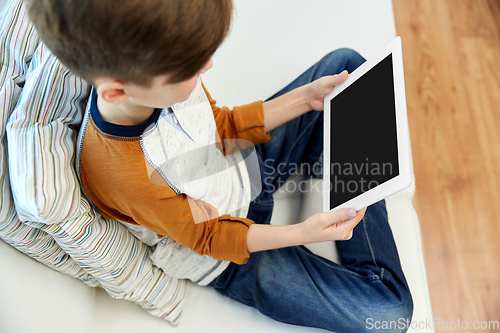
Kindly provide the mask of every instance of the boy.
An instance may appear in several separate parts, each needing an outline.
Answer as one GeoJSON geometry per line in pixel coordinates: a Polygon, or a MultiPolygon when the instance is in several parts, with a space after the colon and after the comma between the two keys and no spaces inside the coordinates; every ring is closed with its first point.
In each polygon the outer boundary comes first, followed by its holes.
{"type": "Polygon", "coordinates": [[[412,302],[388,224],[383,201],[357,212],[346,209],[335,212],[317,214],[294,226],[270,226],[269,222],[272,211],[272,190],[286,179],[287,172],[270,172],[276,165],[303,162],[313,165],[322,158],[322,113],[310,110],[322,110],[324,96],[345,79],[348,74],[365,60],[348,49],[333,52],[266,103],[260,101],[231,110],[217,107],[198,77],[211,67],[211,57],[226,35],[230,25],[232,5],[230,0],[152,0],[102,1],[36,0],[29,4],[30,16],[42,39],[62,63],[94,85],[82,129],[81,176],[85,191],[104,217],[142,226],[194,251],[198,256],[188,255],[188,272],[181,273],[198,283],[209,284],[225,295],[251,306],[277,320],[293,324],[323,328],[335,331],[364,331],[366,319],[397,321],[411,317],[412,302]],[[300,245],[327,240],[351,239],[337,244],[344,267],[312,254],[300,245]],[[249,142],[255,145],[259,171],[255,170],[245,157],[252,148],[249,142]],[[264,188],[252,202],[252,188],[264,188]],[[269,175],[256,184],[252,174],[269,175]],[[362,227],[354,228],[361,220],[362,227]]]}

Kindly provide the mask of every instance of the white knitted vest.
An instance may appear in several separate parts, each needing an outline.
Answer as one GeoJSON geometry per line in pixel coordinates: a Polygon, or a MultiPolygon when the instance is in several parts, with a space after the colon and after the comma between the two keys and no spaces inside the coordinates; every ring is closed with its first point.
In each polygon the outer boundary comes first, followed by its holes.
{"type": "MultiPolygon", "coordinates": [[[[216,148],[215,143],[219,138],[211,106],[199,80],[194,90],[186,101],[173,105],[172,109],[181,126],[189,136],[175,128],[161,116],[157,122],[145,131],[141,138],[141,147],[146,159],[158,172],[166,183],[178,194],[183,193],[196,200],[201,200],[215,207],[220,215],[227,214],[237,217],[247,217],[249,203],[260,190],[260,174],[253,182],[258,191],[252,195],[248,171],[241,152],[225,156],[216,148]]],[[[200,285],[207,285],[227,268],[229,261],[218,261],[209,256],[201,256],[167,237],[158,238],[153,232],[141,226],[127,224],[132,233],[149,245],[154,245],[154,250],[151,256],[154,264],[164,270],[166,274],[172,277],[189,279],[200,285]]],[[[246,159],[250,166],[258,171],[258,161],[254,150],[246,159]]]]}

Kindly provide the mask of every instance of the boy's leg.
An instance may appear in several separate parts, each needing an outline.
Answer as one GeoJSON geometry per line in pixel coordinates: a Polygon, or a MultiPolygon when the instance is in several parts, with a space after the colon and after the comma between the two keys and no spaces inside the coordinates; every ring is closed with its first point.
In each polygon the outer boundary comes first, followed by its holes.
{"type": "MultiPolygon", "coordinates": [[[[368,207],[363,219],[354,230],[352,240],[336,242],[343,267],[312,253],[302,246],[255,253],[251,255],[248,263],[244,265],[231,264],[211,285],[223,294],[245,304],[256,307],[259,311],[279,321],[300,325],[324,328],[341,332],[375,331],[375,321],[385,321],[398,331],[406,331],[405,320],[411,317],[413,305],[410,293],[400,266],[399,259],[387,218],[384,200],[368,207]]],[[[272,194],[288,176],[295,163],[306,162],[310,164],[321,161],[323,137],[323,113],[311,111],[273,130],[270,141],[257,147],[263,183],[263,191],[251,205],[248,217],[259,223],[269,223],[273,207],[272,194]]],[[[350,73],[365,60],[353,50],[341,49],[329,54],[272,98],[326,75],[338,74],[346,68],[350,73]]],[[[313,172],[312,176],[323,176],[313,172]]]]}
{"type": "Polygon", "coordinates": [[[384,200],[368,207],[363,219],[354,230],[352,240],[337,242],[344,245],[342,251],[347,262],[342,266],[314,254],[302,246],[291,247],[252,253],[247,264],[242,265],[232,264],[217,278],[210,284],[222,294],[242,303],[256,308],[262,313],[278,321],[296,325],[321,328],[337,332],[375,332],[383,326],[383,332],[404,332],[408,327],[413,309],[412,299],[400,268],[397,253],[387,219],[384,200]]]}
{"type": "MultiPolygon", "coordinates": [[[[271,131],[271,140],[255,147],[263,162],[261,169],[263,181],[263,189],[270,189],[273,193],[288,177],[297,164],[306,163],[309,167],[305,169],[310,177],[322,177],[322,168],[315,167],[321,165],[323,153],[323,112],[317,111],[311,111],[278,127],[271,131]]],[[[270,98],[270,100],[296,88],[309,83],[323,76],[337,74],[347,69],[350,74],[366,60],[354,50],[344,48],[336,50],[328,54],[287,86],[270,98]]],[[[361,267],[366,262],[376,261],[372,253],[373,249],[369,243],[360,242],[353,236],[350,242],[336,242],[339,255],[343,265],[349,265],[353,267],[361,267]],[[363,255],[369,253],[369,258],[363,255]]],[[[389,262],[397,263],[391,271],[395,273],[399,280],[406,286],[406,282],[400,266],[399,259],[390,228],[388,224],[383,235],[387,236],[387,242],[394,245],[380,250],[390,256],[389,262]]],[[[383,210],[384,220],[387,224],[387,213],[385,209],[385,200],[381,200],[382,205],[379,209],[383,210]]],[[[348,112],[348,110],[332,110],[332,112],[348,112]]],[[[365,229],[369,226],[362,223],[356,229],[360,229],[362,224],[365,229]]],[[[256,211],[260,209],[250,209],[256,211]]]]}

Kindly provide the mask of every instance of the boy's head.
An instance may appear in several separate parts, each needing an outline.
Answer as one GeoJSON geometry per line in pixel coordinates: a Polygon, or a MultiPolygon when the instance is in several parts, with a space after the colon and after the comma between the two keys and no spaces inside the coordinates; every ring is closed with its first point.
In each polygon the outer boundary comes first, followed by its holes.
{"type": "Polygon", "coordinates": [[[29,0],[28,5],[28,13],[42,40],[60,61],[72,71],[93,84],[101,78],[111,78],[146,88],[163,76],[170,84],[184,82],[194,77],[207,66],[213,54],[226,36],[231,22],[232,0],[29,0]]]}

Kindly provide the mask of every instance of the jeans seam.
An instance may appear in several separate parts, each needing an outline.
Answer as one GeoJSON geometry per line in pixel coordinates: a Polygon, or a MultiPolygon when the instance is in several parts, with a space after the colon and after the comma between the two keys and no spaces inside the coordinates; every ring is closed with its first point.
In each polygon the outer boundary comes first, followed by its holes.
{"type": "Polygon", "coordinates": [[[247,300],[234,294],[229,288],[228,288],[223,289],[234,298],[239,300],[238,301],[245,304],[253,307],[256,308],[255,302],[251,300],[247,300]]]}
{"type": "MultiPolygon", "coordinates": [[[[322,162],[323,159],[324,151],[322,151],[318,159],[313,163],[312,162],[313,170],[314,170],[314,166],[315,164],[320,162],[320,161],[322,162]]],[[[314,176],[314,172],[313,171],[312,177],[313,178],[321,179],[323,176],[323,170],[321,170],[322,173],[320,177],[313,177],[314,176]]],[[[321,164],[323,163],[321,163],[319,163],[321,164]]]]}
{"type": "MultiPolygon", "coordinates": [[[[293,151],[294,147],[297,145],[301,138],[309,127],[313,125],[314,122],[310,121],[307,125],[301,132],[301,133],[294,142],[289,152],[283,162],[284,163],[286,164],[287,163],[292,151],[293,151]]],[[[273,178],[272,183],[274,184],[276,179],[279,175],[279,173],[273,178]]],[[[307,112],[311,112],[314,110],[311,110],[307,112]]],[[[317,112],[321,112],[319,111],[314,111],[317,112]]]]}
{"type": "Polygon", "coordinates": [[[365,239],[367,243],[370,252],[370,256],[372,257],[373,262],[376,267],[379,267],[375,258],[373,248],[369,239],[368,233],[366,229],[366,226],[365,217],[363,217],[363,227],[365,235],[365,239]]]}
{"type": "Polygon", "coordinates": [[[274,201],[273,200],[257,201],[257,198],[256,200],[255,198],[254,203],[259,205],[262,206],[270,206],[274,205],[274,201]]]}
{"type": "MultiPolygon", "coordinates": [[[[327,262],[324,262],[324,264],[331,268],[336,270],[347,275],[348,275],[359,278],[371,280],[379,280],[380,278],[379,276],[374,273],[373,275],[365,276],[355,272],[353,272],[342,266],[341,265],[335,266],[332,265],[327,262]]],[[[306,251],[305,251],[299,246],[296,248],[305,254],[305,255],[309,257],[316,258],[317,255],[311,254],[306,251]]]]}

